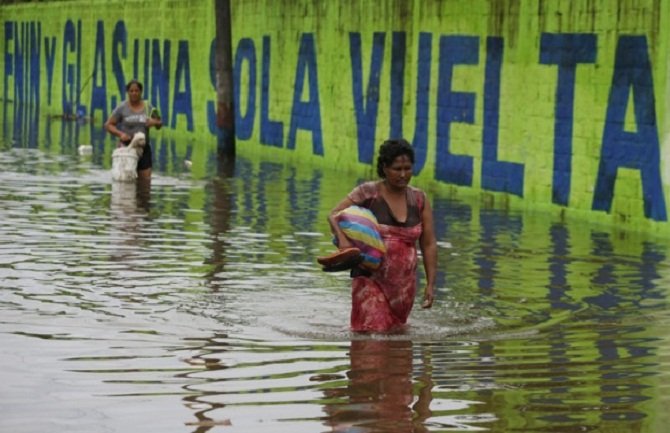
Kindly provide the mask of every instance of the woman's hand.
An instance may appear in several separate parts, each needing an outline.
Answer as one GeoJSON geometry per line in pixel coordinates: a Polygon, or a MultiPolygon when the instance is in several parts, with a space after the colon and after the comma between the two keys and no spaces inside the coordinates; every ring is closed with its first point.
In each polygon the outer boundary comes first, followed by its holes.
{"type": "Polygon", "coordinates": [[[339,250],[347,248],[354,246],[351,242],[346,236],[342,230],[339,226],[337,219],[337,213],[342,210],[352,205],[354,203],[346,196],[330,213],[327,218],[331,231],[337,240],[337,246],[339,250]]]}
{"type": "Polygon", "coordinates": [[[341,250],[349,248],[354,247],[354,244],[345,236],[341,236],[343,237],[338,237],[338,244],[337,246],[339,250],[341,250]]]}
{"type": "Polygon", "coordinates": [[[426,287],[424,295],[424,298],[423,302],[421,306],[422,308],[427,309],[431,308],[434,300],[434,289],[432,288],[426,287]]]}
{"type": "Polygon", "coordinates": [[[118,135],[120,141],[126,143],[126,142],[130,142],[132,138],[131,136],[124,132],[122,132],[118,135]]]}
{"type": "Polygon", "coordinates": [[[153,126],[154,127],[156,127],[156,129],[160,129],[162,126],[162,120],[159,118],[148,118],[146,122],[147,127],[149,128],[153,126]]]}

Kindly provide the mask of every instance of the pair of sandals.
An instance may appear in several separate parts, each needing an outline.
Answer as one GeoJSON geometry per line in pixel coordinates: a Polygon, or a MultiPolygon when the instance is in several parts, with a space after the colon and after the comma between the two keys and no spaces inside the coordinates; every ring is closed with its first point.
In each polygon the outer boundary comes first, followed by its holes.
{"type": "Polygon", "coordinates": [[[325,272],[334,272],[350,270],[357,267],[363,260],[363,256],[359,248],[352,247],[340,249],[326,256],[317,257],[317,262],[324,267],[321,269],[325,272]]]}

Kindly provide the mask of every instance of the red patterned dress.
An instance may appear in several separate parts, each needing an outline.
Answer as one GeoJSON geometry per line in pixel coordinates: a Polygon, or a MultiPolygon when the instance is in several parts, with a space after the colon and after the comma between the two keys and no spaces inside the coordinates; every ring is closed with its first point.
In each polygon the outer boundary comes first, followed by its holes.
{"type": "Polygon", "coordinates": [[[380,228],[380,232],[387,250],[379,269],[372,272],[352,272],[352,304],[350,328],[355,332],[386,332],[400,329],[406,323],[413,305],[417,283],[417,242],[422,233],[421,214],[425,200],[424,194],[420,189],[407,187],[407,219],[403,222],[397,221],[390,208],[380,193],[380,182],[367,182],[355,188],[348,196],[355,204],[370,209],[377,218],[380,228]]]}

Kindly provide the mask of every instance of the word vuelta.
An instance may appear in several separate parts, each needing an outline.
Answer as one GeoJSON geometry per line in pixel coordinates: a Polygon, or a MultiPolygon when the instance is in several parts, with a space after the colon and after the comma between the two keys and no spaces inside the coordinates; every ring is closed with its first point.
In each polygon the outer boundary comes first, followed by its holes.
{"type": "MultiPolygon", "coordinates": [[[[57,46],[61,54],[61,102],[64,114],[101,112],[103,119],[123,97],[128,78],[143,76],[145,91],[152,103],[160,108],[168,126],[177,128],[182,117],[187,131],[194,128],[191,63],[188,40],[130,39],[124,20],[116,22],[110,39],[101,20],[96,23],[94,56],[87,61],[82,58],[83,33],[81,21],[67,20],[64,25],[61,45],[53,35],[42,36],[41,22],[4,21],[4,102],[10,101],[10,89],[16,101],[39,105],[42,68],[45,64],[47,99],[51,106],[57,46]],[[91,85],[89,105],[80,99],[86,84],[91,85]],[[115,91],[108,95],[108,73],[114,81],[115,91]],[[131,74],[123,68],[129,58],[133,60],[131,74]],[[82,69],[94,71],[82,81],[82,69]]],[[[418,36],[417,58],[415,62],[417,80],[413,96],[415,108],[413,144],[416,150],[415,170],[418,174],[425,165],[429,146],[428,127],[431,117],[436,124],[434,179],[448,184],[473,186],[474,157],[451,152],[450,126],[455,123],[474,124],[478,94],[451,89],[455,67],[484,63],[484,73],[481,180],[481,189],[523,196],[525,166],[521,163],[498,160],[498,145],[502,67],[504,63],[504,38],[463,35],[440,35],[438,39],[438,77],[431,77],[434,34],[422,32],[418,36]],[[437,101],[433,118],[429,112],[429,95],[436,93],[437,101]],[[480,44],[485,44],[485,59],[480,59],[480,44]]],[[[668,221],[660,169],[660,148],[657,127],[652,69],[646,36],[620,35],[618,39],[601,144],[598,172],[593,190],[592,209],[609,212],[613,201],[617,170],[622,167],[640,171],[645,217],[659,221],[668,221]],[[624,129],[626,109],[631,101],[634,105],[635,133],[624,129]]],[[[322,132],[322,109],[319,95],[318,54],[313,33],[304,33],[300,35],[288,134],[284,132],[284,122],[270,118],[271,36],[262,36],[260,52],[252,38],[237,40],[233,68],[234,100],[247,100],[246,108],[235,104],[236,134],[240,140],[250,139],[259,124],[260,143],[294,150],[298,129],[312,133],[312,154],[324,156],[324,140],[322,132]],[[241,81],[248,84],[243,99],[241,81]],[[255,115],[260,104],[259,122],[255,115]]],[[[349,33],[349,55],[352,81],[353,119],[357,127],[358,161],[372,165],[379,109],[381,73],[385,62],[390,61],[389,99],[390,103],[389,136],[403,136],[407,35],[403,32],[390,32],[390,60],[387,55],[387,33],[373,33],[367,78],[363,72],[364,54],[361,33],[349,33]]],[[[540,37],[538,63],[556,68],[552,203],[569,207],[572,173],[572,137],[577,66],[597,62],[597,33],[542,33],[540,37]]],[[[204,102],[209,132],[216,135],[216,102],[212,99],[204,102]]],[[[208,69],[213,96],[216,88],[215,42],[211,39],[208,69]]]]}

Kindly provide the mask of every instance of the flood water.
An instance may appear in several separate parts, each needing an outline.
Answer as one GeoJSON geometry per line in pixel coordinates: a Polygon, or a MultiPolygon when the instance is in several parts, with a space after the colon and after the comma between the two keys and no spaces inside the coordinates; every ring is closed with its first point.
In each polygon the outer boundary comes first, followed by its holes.
{"type": "MultiPolygon", "coordinates": [[[[405,335],[359,336],[348,333],[349,275],[322,272],[313,259],[332,250],[325,217],[328,210],[361,179],[351,174],[240,154],[234,162],[219,162],[213,152],[203,174],[196,176],[186,166],[156,164],[151,186],[112,184],[109,169],[110,144],[94,147],[92,156],[80,156],[75,143],[35,147],[17,143],[6,132],[0,150],[0,431],[65,433],[194,432],[444,432],[465,431],[514,432],[666,432],[670,417],[670,274],[668,240],[545,214],[491,209],[475,200],[431,194],[439,243],[438,298],[432,310],[414,309],[405,335]]],[[[170,153],[160,144],[153,150],[159,159],[170,153]]]]}

